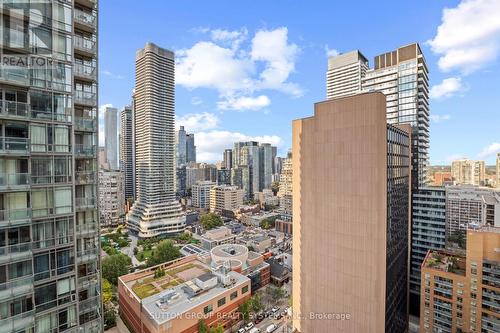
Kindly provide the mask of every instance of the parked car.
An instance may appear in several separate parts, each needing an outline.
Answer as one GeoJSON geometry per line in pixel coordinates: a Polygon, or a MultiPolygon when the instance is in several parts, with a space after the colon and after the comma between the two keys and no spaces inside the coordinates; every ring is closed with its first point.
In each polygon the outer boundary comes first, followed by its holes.
{"type": "Polygon", "coordinates": [[[245,333],[246,332],[245,328],[241,328],[236,332],[239,333],[245,333]]]}
{"type": "Polygon", "coordinates": [[[281,307],[275,306],[271,309],[273,313],[276,313],[280,308],[281,307]]]}
{"type": "Polygon", "coordinates": [[[245,327],[245,331],[249,331],[254,327],[254,323],[253,322],[249,322],[245,327]]]}
{"type": "Polygon", "coordinates": [[[275,331],[277,329],[277,325],[273,324],[269,325],[266,329],[266,333],[270,333],[275,331]]]}
{"type": "Polygon", "coordinates": [[[256,328],[252,328],[249,332],[250,333],[260,333],[261,331],[260,329],[255,327],[256,328]]]}

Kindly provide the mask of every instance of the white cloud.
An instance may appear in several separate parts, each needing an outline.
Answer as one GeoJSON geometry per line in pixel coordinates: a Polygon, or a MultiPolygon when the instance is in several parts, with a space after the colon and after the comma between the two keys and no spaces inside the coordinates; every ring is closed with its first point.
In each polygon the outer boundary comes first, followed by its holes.
{"type": "Polygon", "coordinates": [[[206,132],[200,132],[195,134],[195,141],[197,148],[197,160],[201,162],[208,162],[212,163],[221,160],[224,149],[231,148],[234,146],[234,142],[241,141],[257,141],[263,143],[270,143],[273,145],[280,147],[283,145],[283,141],[278,135],[273,135],[251,136],[236,132],[214,130],[206,132]]]}
{"type": "Polygon", "coordinates": [[[465,90],[465,88],[460,77],[451,77],[445,79],[439,84],[432,86],[430,92],[430,97],[434,99],[438,99],[451,97],[456,93],[465,90]]]}
{"type": "Polygon", "coordinates": [[[500,49],[500,1],[496,0],[463,0],[456,8],[447,8],[443,9],[442,24],[438,27],[436,36],[428,42],[434,52],[441,55],[438,64],[441,70],[446,71],[457,69],[466,74],[477,70],[494,61],[498,56],[500,49]]]}
{"type": "Polygon", "coordinates": [[[175,123],[176,121],[176,128],[178,129],[180,125],[184,126],[187,131],[191,132],[207,130],[212,129],[217,127],[219,123],[219,118],[214,114],[206,112],[201,113],[193,113],[184,115],[176,118],[175,123]]]}
{"type": "Polygon", "coordinates": [[[334,49],[330,49],[326,43],[325,48],[325,52],[327,57],[333,57],[338,55],[341,53],[338,50],[334,49]]]}
{"type": "Polygon", "coordinates": [[[103,70],[102,73],[106,76],[116,79],[120,80],[124,78],[122,75],[119,75],[115,74],[108,70],[103,70]]]}
{"type": "Polygon", "coordinates": [[[252,110],[257,110],[270,105],[270,100],[266,95],[262,95],[255,97],[230,97],[225,100],[222,100],[217,103],[219,109],[224,110],[237,110],[241,111],[252,110]]]}
{"type": "Polygon", "coordinates": [[[493,156],[497,153],[500,152],[500,142],[495,142],[486,147],[484,147],[478,155],[479,158],[481,158],[485,159],[489,157],[493,156]]]}
{"type": "Polygon", "coordinates": [[[447,114],[443,115],[430,115],[430,120],[433,122],[438,123],[451,119],[451,116],[447,114]]]}
{"type": "Polygon", "coordinates": [[[218,29],[210,30],[211,41],[202,41],[198,42],[188,49],[177,50],[176,69],[176,83],[189,89],[208,88],[218,90],[219,100],[217,104],[221,109],[251,110],[267,106],[270,102],[269,97],[264,95],[254,96],[257,91],[270,90],[282,91],[295,97],[303,95],[302,90],[298,84],[288,81],[290,74],[295,71],[295,64],[299,49],[297,45],[288,42],[288,30],[284,27],[273,30],[258,30],[250,42],[244,43],[247,39],[248,33],[246,28],[233,31],[218,29]]]}
{"type": "Polygon", "coordinates": [[[191,104],[197,106],[195,105],[199,105],[203,103],[202,99],[196,96],[195,96],[191,98],[191,104]]]}

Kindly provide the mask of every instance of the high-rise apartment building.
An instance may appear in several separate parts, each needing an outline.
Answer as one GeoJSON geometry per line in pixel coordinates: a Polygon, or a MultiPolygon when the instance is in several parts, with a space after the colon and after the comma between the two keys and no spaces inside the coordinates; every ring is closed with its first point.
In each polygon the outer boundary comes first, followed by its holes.
{"type": "Polygon", "coordinates": [[[111,107],[107,107],[104,114],[105,122],[105,146],[107,162],[109,165],[110,170],[118,170],[118,152],[117,137],[118,133],[117,128],[117,117],[118,109],[111,107]]]}
{"type": "Polygon", "coordinates": [[[217,185],[231,185],[231,169],[227,169],[223,168],[224,169],[218,169],[217,172],[217,185]]]}
{"type": "Polygon", "coordinates": [[[453,181],[459,185],[473,185],[480,186],[484,185],[485,177],[485,165],[484,161],[477,161],[466,159],[460,159],[452,162],[451,172],[453,181]]]}
{"type": "Polygon", "coordinates": [[[467,241],[468,245],[465,257],[459,252],[443,251],[429,251],[422,266],[421,282],[420,333],[444,332],[478,332],[491,333],[500,331],[500,303],[499,298],[500,276],[500,254],[498,250],[500,245],[500,228],[492,227],[482,227],[478,229],[468,229],[467,234],[467,241]]]}
{"type": "Polygon", "coordinates": [[[274,160],[273,155],[275,152],[276,147],[272,147],[271,144],[266,143],[262,143],[259,147],[260,152],[259,161],[260,165],[259,166],[259,183],[260,181],[259,191],[262,191],[264,189],[270,189],[272,184],[272,177],[274,166],[274,160]]]}
{"type": "Polygon", "coordinates": [[[194,134],[188,134],[185,130],[184,126],[180,126],[180,127],[176,134],[176,160],[177,166],[181,166],[190,162],[196,162],[196,148],[194,138],[194,134]]]}
{"type": "Polygon", "coordinates": [[[103,332],[100,278],[100,253],[98,219],[96,196],[97,148],[97,1],[47,1],[1,1],[0,6],[0,40],[2,59],[0,66],[0,168],[1,172],[0,193],[0,283],[0,332],[103,332]]]}
{"type": "Polygon", "coordinates": [[[192,205],[193,207],[209,209],[210,207],[210,190],[217,184],[211,181],[199,181],[192,185],[192,205]]]}
{"type": "Polygon", "coordinates": [[[243,198],[244,194],[242,189],[241,189],[236,186],[220,185],[211,188],[210,193],[210,212],[216,212],[221,213],[225,210],[235,210],[243,204],[243,198]]]}
{"type": "Polygon", "coordinates": [[[293,204],[293,199],[292,195],[293,189],[292,185],[293,177],[292,157],[290,153],[287,158],[282,159],[282,170],[280,176],[279,188],[278,195],[280,202],[280,209],[283,213],[282,218],[286,220],[292,220],[293,204]]]}
{"type": "Polygon", "coordinates": [[[127,216],[127,223],[129,228],[138,233],[139,237],[144,238],[176,233],[183,231],[185,227],[185,216],[175,195],[175,151],[174,108],[174,53],[170,51],[159,47],[152,43],[147,43],[144,49],[137,51],[136,56],[136,76],[134,100],[135,162],[136,186],[136,201],[127,216]]]}
{"type": "Polygon", "coordinates": [[[196,152],[195,139],[194,134],[187,134],[186,137],[186,158],[188,163],[191,162],[196,162],[196,152]]]}
{"type": "Polygon", "coordinates": [[[411,130],[408,125],[389,125],[386,120],[386,98],[381,92],[375,92],[331,100],[315,104],[314,116],[293,121],[293,297],[294,328],[301,332],[325,333],[338,331],[349,332],[403,332],[408,330],[408,249],[410,202],[410,160],[411,130]],[[321,320],[313,314],[338,314],[338,320],[321,320]]]}
{"type": "Polygon", "coordinates": [[[133,144],[134,146],[133,129],[133,112],[132,107],[127,106],[122,109],[120,116],[120,169],[123,175],[124,189],[125,200],[131,199],[135,198],[134,163],[134,152],[133,144]]]}
{"type": "Polygon", "coordinates": [[[368,61],[360,51],[356,50],[333,57],[328,58],[327,85],[327,97],[328,99],[348,96],[361,93],[362,89],[362,78],[365,77],[368,67],[368,61]]]}
{"type": "Polygon", "coordinates": [[[420,297],[420,287],[421,265],[426,255],[429,250],[436,250],[445,248],[446,240],[446,192],[444,187],[423,187],[413,193],[413,205],[412,244],[410,275],[410,309],[412,314],[419,315],[420,297]]]}
{"type": "Polygon", "coordinates": [[[253,199],[253,194],[260,191],[261,186],[260,175],[261,175],[260,168],[261,165],[260,158],[261,155],[259,146],[255,145],[249,145],[243,147],[240,151],[240,156],[241,166],[245,166],[248,167],[248,177],[243,177],[246,184],[249,190],[248,197],[253,199]]]}
{"type": "Polygon", "coordinates": [[[99,194],[99,203],[100,223],[101,227],[116,226],[124,222],[125,212],[125,196],[123,177],[123,172],[116,170],[99,170],[99,184],[98,188],[99,194]]]}
{"type": "Polygon", "coordinates": [[[231,170],[233,164],[232,163],[232,149],[225,149],[223,155],[223,165],[226,170],[231,170]]]}
{"type": "Polygon", "coordinates": [[[456,241],[453,237],[459,232],[463,235],[469,226],[478,226],[487,225],[500,227],[500,191],[491,188],[470,186],[448,186],[446,189],[446,231],[448,240],[456,241]]]}

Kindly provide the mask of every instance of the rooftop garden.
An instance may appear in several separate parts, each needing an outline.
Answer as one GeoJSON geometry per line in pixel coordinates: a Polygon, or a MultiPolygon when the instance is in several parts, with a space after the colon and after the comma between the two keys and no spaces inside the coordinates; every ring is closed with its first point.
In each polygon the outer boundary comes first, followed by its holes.
{"type": "Polygon", "coordinates": [[[461,275],[465,275],[465,258],[458,255],[440,252],[435,251],[431,252],[425,263],[426,267],[437,269],[443,271],[461,275]]]}

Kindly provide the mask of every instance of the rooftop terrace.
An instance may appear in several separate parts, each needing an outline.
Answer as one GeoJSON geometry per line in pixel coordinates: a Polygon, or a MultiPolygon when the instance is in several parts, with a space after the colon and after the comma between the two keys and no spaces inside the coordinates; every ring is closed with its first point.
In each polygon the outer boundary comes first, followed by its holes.
{"type": "Polygon", "coordinates": [[[449,251],[431,251],[427,256],[423,263],[423,266],[429,268],[460,275],[465,276],[466,263],[466,259],[462,254],[458,253],[453,253],[449,251]]]}

